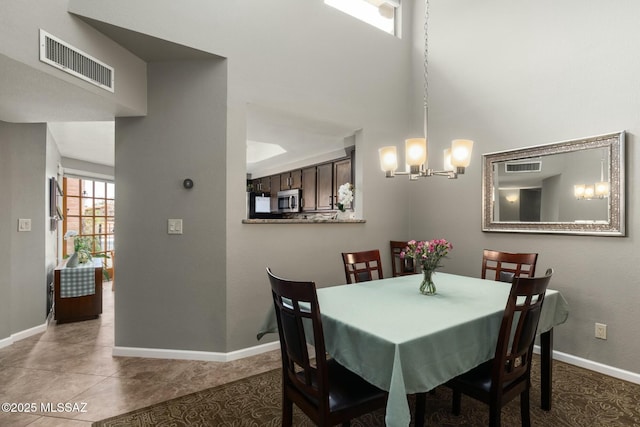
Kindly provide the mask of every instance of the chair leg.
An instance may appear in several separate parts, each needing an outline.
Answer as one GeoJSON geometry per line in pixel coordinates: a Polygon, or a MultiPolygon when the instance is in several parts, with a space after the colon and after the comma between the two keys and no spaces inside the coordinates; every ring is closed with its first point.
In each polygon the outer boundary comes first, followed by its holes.
{"type": "Polygon", "coordinates": [[[461,392],[457,390],[453,390],[452,409],[452,413],[455,415],[460,415],[461,407],[461,392]]]}
{"type": "Polygon", "coordinates": [[[415,427],[424,427],[424,420],[426,404],[426,393],[415,393],[415,414],[414,419],[415,417],[414,423],[415,427]]]}
{"type": "Polygon", "coordinates": [[[520,394],[520,398],[521,420],[522,427],[530,427],[530,401],[529,390],[528,388],[520,394]]]}
{"type": "Polygon", "coordinates": [[[490,405],[489,427],[500,427],[501,423],[501,408],[497,405],[490,405]]]}
{"type": "Polygon", "coordinates": [[[293,419],[293,402],[285,396],[283,394],[282,407],[282,427],[291,427],[293,419]]]}

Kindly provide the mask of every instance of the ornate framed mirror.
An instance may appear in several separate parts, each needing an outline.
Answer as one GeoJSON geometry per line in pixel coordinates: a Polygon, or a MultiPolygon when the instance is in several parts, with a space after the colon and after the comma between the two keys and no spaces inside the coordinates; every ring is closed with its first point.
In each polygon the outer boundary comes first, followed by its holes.
{"type": "Polygon", "coordinates": [[[615,236],[625,236],[625,131],[597,136],[506,151],[483,154],[482,231],[493,232],[552,233],[615,236]]]}

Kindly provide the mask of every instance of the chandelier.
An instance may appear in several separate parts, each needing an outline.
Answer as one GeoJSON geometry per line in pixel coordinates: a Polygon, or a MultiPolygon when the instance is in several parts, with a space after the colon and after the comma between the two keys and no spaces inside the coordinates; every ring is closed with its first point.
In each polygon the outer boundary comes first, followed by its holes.
{"type": "Polygon", "coordinates": [[[420,177],[445,176],[450,179],[456,179],[459,174],[464,174],[465,169],[470,163],[473,141],[466,139],[453,139],[451,147],[444,150],[444,161],[443,170],[435,170],[428,167],[427,129],[428,115],[428,31],[429,2],[426,0],[425,5],[424,33],[425,37],[424,50],[424,137],[410,138],[405,141],[405,157],[408,171],[397,172],[398,165],[397,146],[386,146],[379,149],[380,166],[388,179],[398,175],[409,175],[410,180],[416,180],[420,177]]]}
{"type": "Polygon", "coordinates": [[[600,172],[600,181],[592,185],[578,184],[574,186],[574,195],[578,200],[582,200],[601,199],[609,197],[610,189],[610,183],[604,180],[604,159],[601,159],[600,172]]]}

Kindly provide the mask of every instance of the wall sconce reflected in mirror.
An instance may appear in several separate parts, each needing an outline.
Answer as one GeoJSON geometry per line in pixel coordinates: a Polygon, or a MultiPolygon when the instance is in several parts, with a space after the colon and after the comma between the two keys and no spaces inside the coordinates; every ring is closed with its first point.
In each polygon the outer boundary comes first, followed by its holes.
{"type": "Polygon", "coordinates": [[[513,193],[506,196],[506,200],[510,203],[514,203],[519,199],[518,194],[514,193],[513,193]]]}

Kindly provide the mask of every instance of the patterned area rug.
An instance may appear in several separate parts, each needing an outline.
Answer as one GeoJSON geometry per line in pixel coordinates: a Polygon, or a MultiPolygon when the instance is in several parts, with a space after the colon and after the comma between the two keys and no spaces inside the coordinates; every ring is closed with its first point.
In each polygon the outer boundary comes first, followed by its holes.
{"type": "MultiPolygon", "coordinates": [[[[281,426],[281,371],[278,369],[184,396],[94,423],[95,427],[191,426],[240,427],[281,426]]],[[[591,427],[640,426],[640,386],[560,362],[554,361],[553,397],[552,410],[547,412],[540,409],[539,363],[536,357],[532,370],[531,417],[533,426],[562,426],[591,427]]],[[[486,426],[488,422],[488,407],[463,395],[461,416],[451,415],[451,392],[445,387],[438,387],[435,395],[428,394],[425,425],[432,426],[486,426]]],[[[502,426],[520,426],[519,402],[516,398],[502,410],[502,426]]],[[[352,421],[351,426],[364,427],[384,426],[384,412],[380,410],[352,421]]],[[[312,422],[294,406],[294,426],[313,426],[312,422]]],[[[413,414],[413,395],[409,399],[413,414]]]]}

